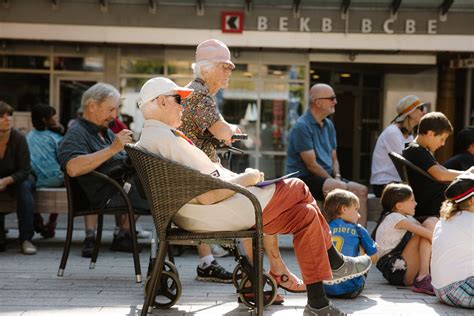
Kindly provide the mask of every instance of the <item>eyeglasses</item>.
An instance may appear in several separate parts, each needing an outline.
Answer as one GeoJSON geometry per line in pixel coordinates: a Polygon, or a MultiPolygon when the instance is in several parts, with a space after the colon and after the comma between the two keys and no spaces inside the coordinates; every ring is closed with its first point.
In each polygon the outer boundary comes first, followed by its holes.
{"type": "Polygon", "coordinates": [[[180,95],[178,94],[174,94],[176,95],[166,95],[166,97],[174,97],[175,101],[177,104],[181,104],[182,99],[180,95]]]}
{"type": "Polygon", "coordinates": [[[324,99],[333,101],[337,99],[336,96],[331,96],[329,97],[324,97],[314,99],[317,100],[324,99]]]}

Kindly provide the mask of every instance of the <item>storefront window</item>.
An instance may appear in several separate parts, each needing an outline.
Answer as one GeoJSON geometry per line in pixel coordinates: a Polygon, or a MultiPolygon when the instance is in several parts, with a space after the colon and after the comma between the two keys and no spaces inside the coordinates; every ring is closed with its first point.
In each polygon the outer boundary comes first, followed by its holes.
{"type": "Polygon", "coordinates": [[[190,61],[174,60],[167,62],[167,66],[168,74],[171,75],[189,76],[193,74],[192,67],[191,69],[192,62],[190,61]]]}
{"type": "Polygon", "coordinates": [[[31,111],[31,108],[38,103],[49,103],[49,75],[45,74],[17,73],[0,73],[0,83],[1,81],[0,90],[1,99],[11,105],[15,111],[31,111]]]}
{"type": "Polygon", "coordinates": [[[33,56],[11,55],[4,55],[0,57],[0,68],[28,69],[33,69],[48,70],[50,66],[50,61],[49,57],[41,56],[33,56]]]}
{"type": "Polygon", "coordinates": [[[136,57],[125,57],[121,59],[120,68],[122,73],[139,74],[164,74],[164,61],[161,59],[136,58],[136,57]]]}
{"type": "Polygon", "coordinates": [[[294,80],[306,80],[306,74],[305,66],[291,65],[261,65],[262,72],[262,76],[263,75],[265,79],[294,80]]]}
{"type": "Polygon", "coordinates": [[[103,71],[104,67],[104,61],[103,57],[99,56],[95,57],[63,57],[57,56],[59,57],[54,57],[54,70],[81,71],[85,71],[96,72],[103,71]]]}

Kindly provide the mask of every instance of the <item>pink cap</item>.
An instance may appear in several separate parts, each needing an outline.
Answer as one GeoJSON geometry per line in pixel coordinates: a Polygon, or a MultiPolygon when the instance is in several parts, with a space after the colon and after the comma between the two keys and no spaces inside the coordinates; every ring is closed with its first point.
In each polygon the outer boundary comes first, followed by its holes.
{"type": "Polygon", "coordinates": [[[224,43],[218,40],[214,39],[210,39],[205,41],[204,41],[199,44],[196,49],[196,62],[204,61],[217,62],[221,62],[226,63],[232,65],[235,69],[235,65],[232,63],[229,49],[224,43]]]}

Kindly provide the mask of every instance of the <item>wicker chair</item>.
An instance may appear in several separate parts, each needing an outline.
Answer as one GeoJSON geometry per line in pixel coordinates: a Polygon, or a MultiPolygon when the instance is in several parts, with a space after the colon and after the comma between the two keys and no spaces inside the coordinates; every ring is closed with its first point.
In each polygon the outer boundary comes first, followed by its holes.
{"type": "Polygon", "coordinates": [[[210,240],[233,240],[237,238],[252,238],[254,250],[254,278],[253,282],[255,299],[254,304],[258,315],[263,315],[263,279],[262,216],[261,206],[255,196],[243,187],[204,174],[160,156],[147,152],[130,145],[126,145],[126,150],[136,170],[149,203],[151,212],[160,242],[157,259],[154,264],[151,276],[145,287],[146,296],[141,315],[145,315],[152,310],[152,305],[169,308],[178,300],[180,292],[180,282],[178,276],[163,269],[166,251],[169,244],[182,244],[186,242],[197,244],[201,241],[210,240]],[[193,233],[171,227],[172,219],[179,209],[195,197],[199,195],[214,189],[229,189],[239,193],[249,198],[255,209],[256,228],[245,231],[224,231],[205,233],[193,233]],[[169,304],[163,305],[157,304],[155,300],[157,293],[163,293],[163,286],[170,286],[174,292],[174,296],[169,304]]]}
{"type": "MultiPolygon", "coordinates": [[[[90,264],[90,269],[93,269],[97,260],[102,234],[103,220],[103,214],[109,214],[113,215],[120,214],[127,214],[129,218],[130,232],[133,244],[133,256],[135,271],[136,283],[142,282],[141,269],[140,265],[137,241],[135,227],[135,211],[132,206],[127,194],[119,183],[101,172],[93,171],[89,174],[96,177],[98,181],[108,183],[117,189],[123,199],[126,206],[122,207],[106,208],[105,204],[99,208],[91,208],[87,197],[75,178],[71,178],[65,172],[65,183],[67,192],[68,206],[68,220],[66,240],[57,276],[63,276],[71,245],[74,225],[74,218],[79,216],[92,215],[98,215],[98,220],[96,242],[90,264]]],[[[111,197],[104,197],[105,202],[111,197]]]]}
{"type": "Polygon", "coordinates": [[[389,152],[389,156],[395,166],[398,173],[402,181],[410,184],[410,180],[408,174],[408,169],[422,176],[426,177],[435,182],[442,183],[433,177],[427,172],[414,164],[399,154],[395,152],[389,152]]]}

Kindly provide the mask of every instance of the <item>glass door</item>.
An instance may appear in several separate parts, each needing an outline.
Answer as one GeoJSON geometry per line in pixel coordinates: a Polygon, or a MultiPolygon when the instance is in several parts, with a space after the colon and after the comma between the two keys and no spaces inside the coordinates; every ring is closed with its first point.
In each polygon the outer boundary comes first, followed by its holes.
{"type": "Polygon", "coordinates": [[[77,118],[80,113],[78,113],[79,108],[80,110],[82,95],[86,90],[101,79],[97,77],[93,76],[89,78],[80,77],[82,78],[70,77],[59,77],[56,79],[55,96],[55,107],[57,111],[60,123],[67,129],[72,121],[77,118]]]}

